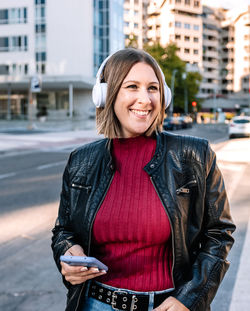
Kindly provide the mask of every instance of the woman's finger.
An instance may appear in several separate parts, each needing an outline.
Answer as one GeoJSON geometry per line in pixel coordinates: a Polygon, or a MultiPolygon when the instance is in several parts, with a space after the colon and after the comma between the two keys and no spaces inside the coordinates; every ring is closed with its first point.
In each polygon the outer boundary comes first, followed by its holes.
{"type": "Polygon", "coordinates": [[[101,272],[97,273],[92,273],[82,276],[72,276],[74,275],[65,276],[65,279],[73,285],[80,284],[87,281],[88,280],[92,279],[105,274],[107,272],[101,272]]]}

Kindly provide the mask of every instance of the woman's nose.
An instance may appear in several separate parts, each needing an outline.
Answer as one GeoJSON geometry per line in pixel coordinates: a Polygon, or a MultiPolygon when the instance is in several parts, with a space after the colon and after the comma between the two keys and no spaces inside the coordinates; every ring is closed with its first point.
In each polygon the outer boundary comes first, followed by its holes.
{"type": "Polygon", "coordinates": [[[141,89],[138,95],[138,102],[142,104],[146,104],[151,103],[151,102],[150,96],[147,89],[141,89]]]}

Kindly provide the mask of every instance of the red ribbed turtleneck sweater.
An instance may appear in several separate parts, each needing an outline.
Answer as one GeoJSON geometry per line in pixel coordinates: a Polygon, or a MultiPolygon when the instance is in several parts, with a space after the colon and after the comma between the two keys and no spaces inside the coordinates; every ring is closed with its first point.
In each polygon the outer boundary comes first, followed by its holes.
{"type": "Polygon", "coordinates": [[[112,182],[105,198],[96,216],[93,227],[94,256],[105,263],[109,268],[108,274],[97,279],[98,281],[115,287],[124,288],[137,291],[158,291],[174,287],[171,276],[172,260],[171,237],[171,227],[165,210],[152,184],[148,175],[143,169],[152,158],[155,152],[156,144],[156,139],[140,136],[135,138],[121,139],[114,139],[112,153],[115,163],[116,171],[112,182]]]}

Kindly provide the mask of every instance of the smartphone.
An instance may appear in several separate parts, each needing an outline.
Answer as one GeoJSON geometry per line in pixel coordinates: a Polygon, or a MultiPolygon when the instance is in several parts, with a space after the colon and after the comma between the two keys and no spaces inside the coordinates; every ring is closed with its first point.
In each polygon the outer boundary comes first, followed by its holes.
{"type": "Polygon", "coordinates": [[[75,266],[81,266],[92,267],[96,267],[102,270],[108,271],[108,267],[104,264],[94,257],[80,256],[60,256],[60,260],[70,265],[75,266]]]}

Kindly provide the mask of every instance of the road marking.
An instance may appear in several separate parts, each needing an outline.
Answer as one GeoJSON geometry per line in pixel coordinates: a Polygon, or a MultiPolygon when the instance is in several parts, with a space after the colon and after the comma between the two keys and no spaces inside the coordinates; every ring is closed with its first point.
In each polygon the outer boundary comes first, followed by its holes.
{"type": "Polygon", "coordinates": [[[62,161],[54,163],[53,163],[42,165],[37,167],[38,170],[41,170],[57,166],[59,166],[66,163],[66,161],[62,161]]]}
{"type": "Polygon", "coordinates": [[[14,172],[6,174],[4,174],[0,175],[0,179],[5,179],[6,178],[15,176],[17,174],[14,172]]]}

